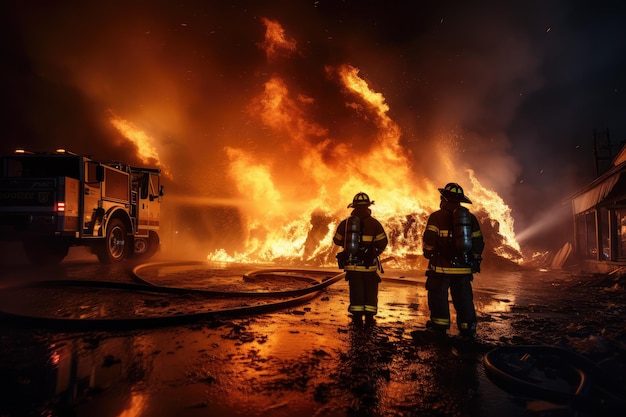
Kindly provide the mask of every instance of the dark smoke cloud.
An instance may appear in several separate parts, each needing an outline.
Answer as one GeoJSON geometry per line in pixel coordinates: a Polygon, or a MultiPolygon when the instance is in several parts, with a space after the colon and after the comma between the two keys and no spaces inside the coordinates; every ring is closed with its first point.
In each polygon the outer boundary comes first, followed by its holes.
{"type": "MultiPolygon", "coordinates": [[[[225,145],[263,155],[285,142],[283,137],[266,129],[250,112],[251,99],[258,96],[273,73],[281,73],[285,82],[306,97],[315,97],[310,117],[325,127],[329,138],[345,138],[366,147],[373,136],[362,134],[370,127],[345,106],[345,97],[325,72],[325,66],[354,65],[371,85],[385,96],[391,115],[403,131],[402,142],[412,156],[417,177],[432,178],[439,168],[433,165],[433,145],[445,140],[457,160],[467,164],[488,187],[493,187],[513,209],[517,228],[524,229],[540,219],[542,212],[557,204],[594,177],[592,129],[609,128],[614,142],[624,141],[624,77],[626,62],[623,17],[617,3],[541,2],[440,2],[359,0],[282,1],[17,2],[2,5],[2,92],[4,99],[2,152],[19,145],[42,151],[62,147],[103,158],[140,163],[134,148],[107,122],[111,111],[157,137],[162,157],[173,174],[173,187],[210,196],[233,196],[226,174],[228,166],[225,145]],[[298,54],[269,62],[261,46],[264,34],[263,19],[276,20],[297,43],[298,54]]],[[[231,214],[218,216],[232,224],[231,214]]],[[[205,234],[218,235],[212,228],[205,234]]]]}

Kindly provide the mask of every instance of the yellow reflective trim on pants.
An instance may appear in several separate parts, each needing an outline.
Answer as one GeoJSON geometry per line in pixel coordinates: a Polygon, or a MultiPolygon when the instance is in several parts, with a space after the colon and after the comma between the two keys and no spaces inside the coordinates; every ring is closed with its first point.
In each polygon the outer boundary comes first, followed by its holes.
{"type": "Polygon", "coordinates": [[[472,272],[471,267],[456,268],[454,267],[441,267],[437,266],[433,267],[431,266],[429,269],[435,272],[439,273],[452,275],[471,274],[472,272]]]}
{"type": "Polygon", "coordinates": [[[367,305],[364,306],[364,311],[366,312],[377,313],[377,306],[367,305]]]}
{"type": "Polygon", "coordinates": [[[439,326],[444,326],[448,327],[450,325],[450,321],[449,319],[439,318],[432,318],[432,323],[439,326]]]}
{"type": "Polygon", "coordinates": [[[348,309],[349,312],[364,312],[365,310],[365,306],[361,305],[350,305],[348,309]]]}
{"type": "Polygon", "coordinates": [[[377,265],[369,266],[368,267],[359,265],[348,265],[344,267],[344,271],[349,271],[370,272],[374,272],[378,269],[377,265]]]}

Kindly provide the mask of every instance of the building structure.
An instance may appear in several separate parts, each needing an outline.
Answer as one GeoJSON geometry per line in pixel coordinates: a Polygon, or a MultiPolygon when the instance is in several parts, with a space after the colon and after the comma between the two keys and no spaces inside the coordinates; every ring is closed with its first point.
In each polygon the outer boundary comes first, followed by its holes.
{"type": "Polygon", "coordinates": [[[597,272],[607,272],[626,266],[626,145],[613,160],[610,169],[573,195],[571,199],[574,221],[574,255],[582,262],[584,271],[597,272]]]}

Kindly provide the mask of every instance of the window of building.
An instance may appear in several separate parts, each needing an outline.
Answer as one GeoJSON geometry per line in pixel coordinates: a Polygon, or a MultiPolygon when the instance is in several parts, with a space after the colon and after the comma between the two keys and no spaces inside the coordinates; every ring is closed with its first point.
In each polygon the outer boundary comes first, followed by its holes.
{"type": "Polygon", "coordinates": [[[610,236],[609,215],[608,209],[605,207],[603,207],[598,210],[599,236],[599,245],[600,243],[599,253],[600,255],[599,260],[611,260],[610,236]]]}
{"type": "MultiPolygon", "coordinates": [[[[596,227],[595,210],[578,215],[576,218],[576,229],[577,251],[579,256],[590,259],[597,259],[598,248],[597,247],[597,236],[596,227]]],[[[626,227],[624,231],[626,234],[626,227]]]]}
{"type": "Polygon", "coordinates": [[[622,260],[626,259],[626,209],[615,209],[616,216],[617,232],[617,243],[618,259],[622,260]]]}

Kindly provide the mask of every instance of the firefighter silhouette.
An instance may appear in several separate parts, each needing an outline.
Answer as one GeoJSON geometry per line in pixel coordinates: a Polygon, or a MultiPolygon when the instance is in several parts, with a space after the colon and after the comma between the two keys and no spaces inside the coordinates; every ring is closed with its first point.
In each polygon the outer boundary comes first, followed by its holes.
{"type": "Polygon", "coordinates": [[[484,242],[479,223],[475,216],[460,203],[472,204],[470,200],[466,197],[461,186],[455,183],[448,183],[445,187],[439,189],[441,196],[440,209],[430,215],[423,235],[423,245],[424,257],[429,259],[426,284],[431,319],[426,323],[428,327],[445,333],[450,327],[450,315],[448,297],[449,290],[457,316],[457,326],[462,337],[474,338],[476,330],[476,317],[472,287],[473,273],[480,272],[484,242]]]}
{"type": "Polygon", "coordinates": [[[372,216],[369,206],[374,204],[366,193],[360,192],[354,196],[352,203],[347,206],[354,209],[349,217],[341,221],[333,238],[333,243],[345,249],[337,255],[339,268],[346,272],[346,279],[349,283],[350,295],[350,303],[348,310],[354,322],[358,324],[362,323],[364,316],[367,324],[372,324],[378,309],[378,285],[381,280],[377,270],[383,272],[379,257],[389,242],[382,224],[372,216]]]}

